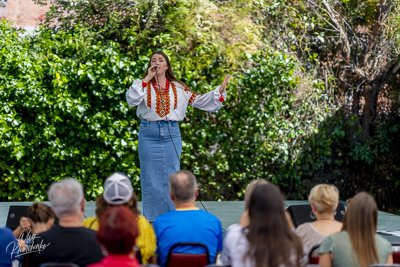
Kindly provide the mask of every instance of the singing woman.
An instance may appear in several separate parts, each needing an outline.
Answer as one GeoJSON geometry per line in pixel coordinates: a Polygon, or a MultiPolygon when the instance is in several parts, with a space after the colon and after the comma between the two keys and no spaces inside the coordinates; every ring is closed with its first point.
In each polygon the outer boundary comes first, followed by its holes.
{"type": "Polygon", "coordinates": [[[181,135],[178,122],[184,120],[188,105],[205,111],[214,112],[222,108],[227,96],[226,88],[230,75],[226,76],[221,86],[205,94],[196,93],[185,84],[174,77],[169,58],[163,52],[159,51],[152,54],[145,78],[135,80],[126,93],[127,102],[131,108],[137,107],[137,115],[141,120],[139,130],[138,150],[140,159],[140,177],[142,193],[143,214],[151,223],[158,216],[175,208],[169,194],[168,183],[169,176],[180,169],[180,161],[182,146],[181,135]]]}

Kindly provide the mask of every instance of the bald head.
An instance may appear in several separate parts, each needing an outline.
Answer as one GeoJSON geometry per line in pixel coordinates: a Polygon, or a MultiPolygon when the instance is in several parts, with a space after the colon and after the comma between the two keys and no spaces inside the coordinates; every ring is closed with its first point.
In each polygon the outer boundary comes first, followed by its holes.
{"type": "Polygon", "coordinates": [[[169,185],[170,193],[175,200],[179,203],[184,203],[193,201],[196,197],[196,188],[197,190],[196,182],[197,184],[196,178],[192,172],[184,170],[182,170],[172,174],[169,179],[169,185]]]}

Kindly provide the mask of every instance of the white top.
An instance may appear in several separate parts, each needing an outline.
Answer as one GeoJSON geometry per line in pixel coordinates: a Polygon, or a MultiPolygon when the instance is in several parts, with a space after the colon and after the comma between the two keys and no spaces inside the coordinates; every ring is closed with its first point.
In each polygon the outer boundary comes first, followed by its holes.
{"type": "Polygon", "coordinates": [[[248,229],[244,229],[241,225],[237,224],[232,224],[226,231],[225,238],[223,244],[223,251],[221,256],[221,260],[224,265],[229,265],[232,267],[238,267],[242,266],[245,267],[249,267],[253,266],[249,258],[246,258],[246,261],[244,263],[243,260],[244,256],[248,249],[248,241],[245,235],[245,231],[248,229]]]}
{"type": "MultiPolygon", "coordinates": [[[[214,112],[223,107],[222,102],[218,101],[221,95],[219,92],[220,85],[216,89],[205,94],[197,95],[187,90],[180,84],[176,82],[171,82],[169,86],[168,94],[164,94],[159,91],[155,85],[149,83],[147,87],[142,87],[142,80],[136,79],[126,93],[126,98],[129,105],[132,108],[137,106],[137,116],[141,119],[145,119],[149,121],[183,121],[188,105],[206,111],[214,112]],[[162,104],[162,100],[164,100],[164,104],[162,104]]],[[[226,91],[223,94],[225,100],[227,96],[226,91]]]]}
{"type": "MultiPolygon", "coordinates": [[[[223,251],[221,256],[221,260],[224,265],[229,265],[232,267],[252,267],[256,265],[247,257],[244,260],[244,257],[248,249],[249,245],[246,235],[248,229],[243,227],[238,224],[232,224],[226,231],[225,238],[223,244],[223,251]]],[[[303,251],[303,256],[301,260],[301,266],[306,265],[308,258],[307,254],[303,251]]],[[[292,260],[295,261],[296,255],[293,254],[292,260]]],[[[282,263],[279,267],[285,267],[282,263]]],[[[284,249],[278,247],[275,249],[284,249]]]]}

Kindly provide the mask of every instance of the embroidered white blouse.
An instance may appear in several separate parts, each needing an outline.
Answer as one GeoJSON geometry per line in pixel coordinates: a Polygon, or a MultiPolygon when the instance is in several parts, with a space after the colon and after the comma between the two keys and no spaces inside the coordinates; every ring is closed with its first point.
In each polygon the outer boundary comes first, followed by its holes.
{"type": "MultiPolygon", "coordinates": [[[[147,87],[143,87],[141,79],[136,79],[126,93],[126,98],[129,105],[132,108],[137,106],[137,116],[141,119],[145,119],[149,121],[183,121],[188,105],[206,111],[214,112],[223,107],[222,103],[219,101],[220,95],[219,91],[220,85],[214,90],[202,95],[197,95],[186,89],[180,84],[176,82],[170,82],[169,85],[168,92],[162,90],[158,90],[156,85],[151,83],[147,84],[147,87]]],[[[225,100],[227,96],[226,91],[223,94],[225,100]]]]}

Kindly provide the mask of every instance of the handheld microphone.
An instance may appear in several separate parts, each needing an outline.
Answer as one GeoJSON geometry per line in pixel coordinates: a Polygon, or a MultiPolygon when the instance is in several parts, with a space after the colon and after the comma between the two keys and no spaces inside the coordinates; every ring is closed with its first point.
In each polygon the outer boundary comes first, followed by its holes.
{"type": "Polygon", "coordinates": [[[155,71],[159,69],[161,69],[157,66],[154,66],[153,69],[155,71]]]}

